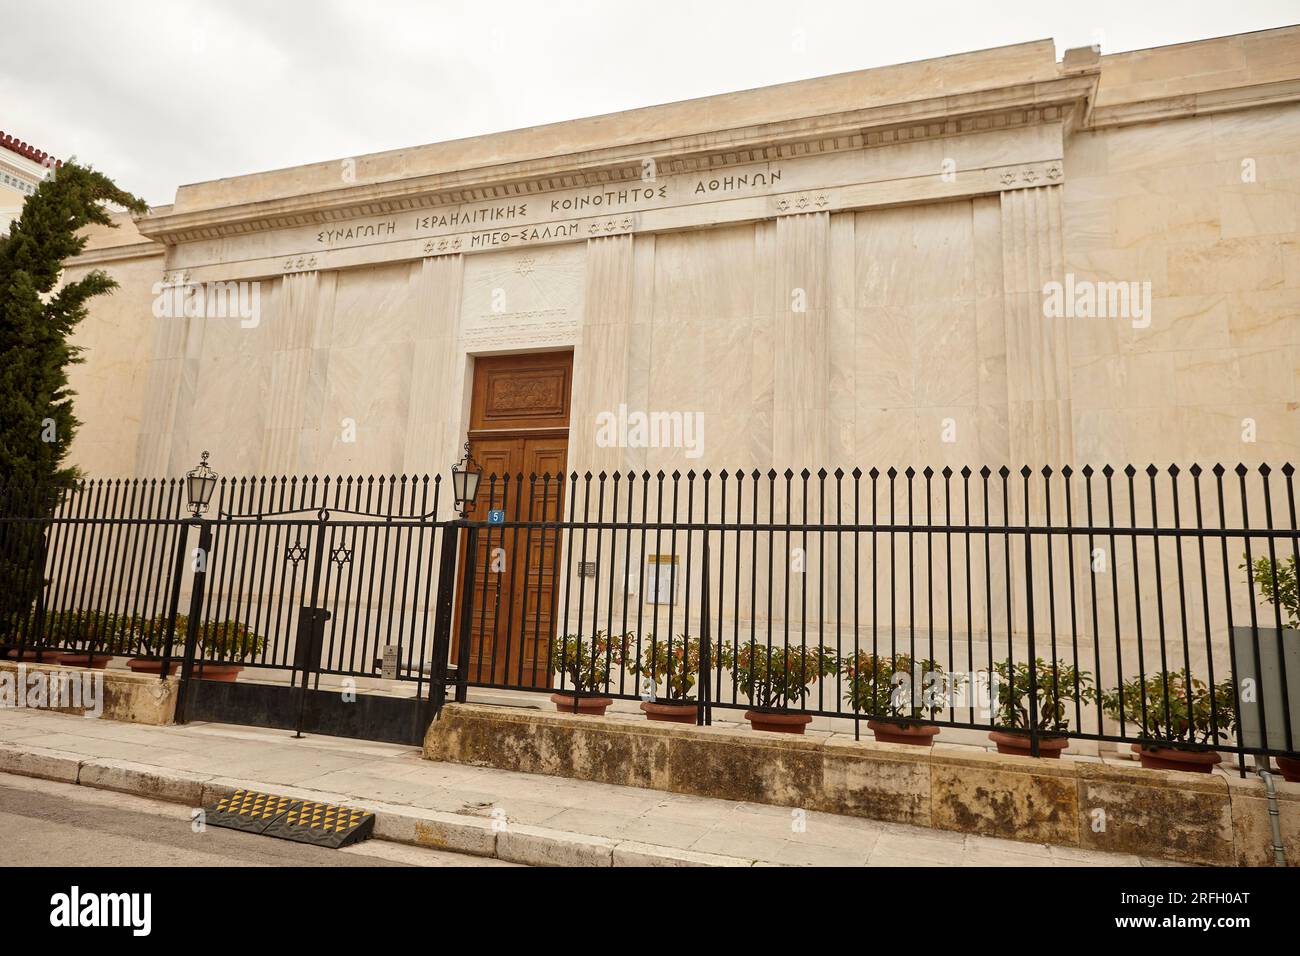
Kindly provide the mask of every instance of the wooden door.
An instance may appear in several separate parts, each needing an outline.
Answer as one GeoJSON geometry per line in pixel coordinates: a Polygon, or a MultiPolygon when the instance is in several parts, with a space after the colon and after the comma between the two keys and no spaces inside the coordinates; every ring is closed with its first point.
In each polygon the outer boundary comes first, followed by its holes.
{"type": "MultiPolygon", "coordinates": [[[[476,509],[469,517],[484,520],[489,509],[505,509],[508,521],[556,521],[562,517],[567,481],[561,480],[566,464],[572,353],[543,354],[481,358],[476,361],[469,441],[471,453],[484,469],[476,509]]],[[[553,683],[547,665],[559,549],[554,529],[519,529],[488,526],[479,530],[474,566],[473,603],[469,625],[469,680],[501,686],[546,687],[553,683]]]]}

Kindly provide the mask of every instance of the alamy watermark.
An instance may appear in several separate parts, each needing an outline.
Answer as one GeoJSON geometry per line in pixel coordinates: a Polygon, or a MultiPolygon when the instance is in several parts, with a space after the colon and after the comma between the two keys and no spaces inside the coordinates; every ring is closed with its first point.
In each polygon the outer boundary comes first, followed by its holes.
{"type": "Polygon", "coordinates": [[[151,930],[152,895],[148,892],[98,893],[81,891],[79,886],[73,885],[67,893],[56,893],[51,898],[50,926],[58,928],[101,928],[110,927],[129,928],[136,937],[150,936],[151,930]]]}
{"type": "Polygon", "coordinates": [[[29,672],[25,664],[20,663],[15,672],[0,672],[0,709],[82,710],[85,717],[98,718],[103,712],[103,673],[91,670],[77,673],[36,670],[29,672]]]}
{"type": "Polygon", "coordinates": [[[900,712],[972,708],[978,718],[989,718],[1006,695],[1013,693],[1013,685],[994,670],[961,671],[929,670],[914,662],[910,673],[903,671],[895,672],[887,678],[890,689],[890,707],[900,712]]]}
{"type": "Polygon", "coordinates": [[[242,329],[256,328],[260,323],[260,281],[227,281],[195,282],[182,279],[173,282],[159,281],[154,283],[152,289],[154,296],[152,311],[155,318],[238,318],[242,329]]]}
{"type": "Polygon", "coordinates": [[[1110,318],[1129,319],[1134,329],[1145,329],[1151,325],[1151,281],[1138,282],[1077,280],[1073,273],[1066,273],[1064,282],[1052,280],[1043,286],[1043,315],[1047,318],[1110,318]]]}
{"type": "Polygon", "coordinates": [[[595,440],[598,448],[685,448],[685,458],[698,459],[704,452],[704,412],[629,411],[626,404],[619,404],[617,411],[604,411],[597,414],[595,440]]]}

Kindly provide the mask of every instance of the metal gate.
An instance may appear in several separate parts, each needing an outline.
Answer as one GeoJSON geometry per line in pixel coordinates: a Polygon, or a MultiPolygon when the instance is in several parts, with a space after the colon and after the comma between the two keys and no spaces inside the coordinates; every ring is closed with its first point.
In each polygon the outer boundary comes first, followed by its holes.
{"type": "Polygon", "coordinates": [[[428,511],[429,482],[409,483],[404,479],[368,487],[349,484],[312,500],[335,500],[338,506],[245,512],[233,501],[214,521],[201,523],[199,544],[190,554],[193,571],[189,613],[176,621],[185,636],[177,719],[240,723],[312,733],[418,744],[442,700],[450,629],[451,590],[455,577],[455,525],[436,520],[436,480],[432,510],[428,511]],[[232,680],[232,668],[241,668],[239,680],[232,680]]]}
{"type": "Polygon", "coordinates": [[[859,721],[885,717],[970,730],[1005,729],[1055,737],[1289,755],[1300,738],[1300,693],[1296,693],[1294,575],[1300,557],[1294,467],[1258,468],[1001,469],[685,473],[486,477],[476,521],[439,517],[439,478],[263,479],[222,482],[213,520],[187,518],[181,481],[81,481],[62,489],[0,488],[0,654],[94,666],[124,654],[134,670],[181,674],[179,716],[408,743],[418,743],[454,678],[458,701],[473,687],[528,697],[555,689],[558,705],[578,707],[578,696],[691,704],[700,723],[716,710],[771,710],[859,721]],[[878,693],[915,664],[943,679],[925,706],[878,693]],[[1005,673],[1007,698],[955,693],[1005,673]]]}

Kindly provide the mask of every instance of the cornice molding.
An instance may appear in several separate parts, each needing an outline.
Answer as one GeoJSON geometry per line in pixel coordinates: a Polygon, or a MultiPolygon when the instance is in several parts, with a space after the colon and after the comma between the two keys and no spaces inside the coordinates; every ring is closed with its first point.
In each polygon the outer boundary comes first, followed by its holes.
{"type": "Polygon", "coordinates": [[[659,173],[678,174],[815,154],[885,146],[1049,122],[1061,122],[1084,113],[1095,95],[1099,73],[1093,70],[1048,81],[921,100],[573,154],[333,189],[303,195],[136,219],[140,233],[168,245],[434,207],[510,199],[567,189],[640,181],[644,160],[653,159],[659,173]]]}
{"type": "Polygon", "coordinates": [[[1300,78],[1282,81],[1190,94],[1176,95],[1135,102],[1095,107],[1090,128],[1097,129],[1218,113],[1300,101],[1300,78]]]}
{"type": "Polygon", "coordinates": [[[98,249],[89,250],[67,260],[65,267],[90,267],[115,263],[127,260],[165,256],[167,247],[155,241],[145,241],[119,246],[111,246],[98,249]]]}

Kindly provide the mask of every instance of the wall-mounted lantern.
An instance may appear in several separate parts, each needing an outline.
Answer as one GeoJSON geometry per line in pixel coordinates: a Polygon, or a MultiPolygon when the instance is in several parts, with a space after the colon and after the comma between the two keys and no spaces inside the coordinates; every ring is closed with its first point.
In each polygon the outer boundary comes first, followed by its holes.
{"type": "Polygon", "coordinates": [[[208,466],[209,452],[203,451],[199,465],[185,475],[188,508],[193,516],[197,517],[207,509],[218,480],[218,474],[208,466]]]}
{"type": "Polygon", "coordinates": [[[461,460],[452,466],[452,479],[455,507],[464,518],[468,512],[473,510],[477,496],[481,475],[481,466],[470,456],[470,444],[467,440],[464,445],[464,454],[461,460]]]}

